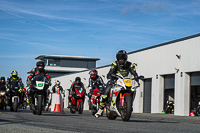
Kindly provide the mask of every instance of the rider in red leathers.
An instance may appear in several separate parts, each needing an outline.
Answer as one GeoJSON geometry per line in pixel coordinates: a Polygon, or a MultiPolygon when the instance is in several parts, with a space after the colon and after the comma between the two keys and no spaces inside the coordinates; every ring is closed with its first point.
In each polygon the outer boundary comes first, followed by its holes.
{"type": "Polygon", "coordinates": [[[75,88],[83,88],[83,89],[85,92],[86,93],[85,87],[84,86],[82,82],[81,83],[81,78],[80,77],[76,77],[74,82],[72,84],[70,89],[69,98],[68,96],[69,102],[69,107],[67,108],[71,107],[71,104],[72,94],[75,90],[75,88]]]}

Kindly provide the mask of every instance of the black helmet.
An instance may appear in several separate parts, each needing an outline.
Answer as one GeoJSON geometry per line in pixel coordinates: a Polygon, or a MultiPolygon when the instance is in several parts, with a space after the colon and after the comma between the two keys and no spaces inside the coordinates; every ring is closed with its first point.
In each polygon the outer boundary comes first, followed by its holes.
{"type": "Polygon", "coordinates": [[[1,77],[0,80],[1,83],[4,84],[5,84],[5,77],[1,77]]]}
{"type": "Polygon", "coordinates": [[[118,64],[122,66],[126,63],[127,59],[127,52],[125,50],[121,50],[117,52],[116,56],[117,62],[120,63],[118,64]],[[119,61],[119,59],[125,59],[123,61],[119,61]]]}
{"type": "Polygon", "coordinates": [[[80,77],[76,77],[75,80],[76,84],[80,84],[81,82],[81,78],[80,77]]]}
{"type": "Polygon", "coordinates": [[[40,60],[39,60],[36,64],[37,69],[40,71],[44,71],[44,66],[45,68],[44,61],[40,60]]]}

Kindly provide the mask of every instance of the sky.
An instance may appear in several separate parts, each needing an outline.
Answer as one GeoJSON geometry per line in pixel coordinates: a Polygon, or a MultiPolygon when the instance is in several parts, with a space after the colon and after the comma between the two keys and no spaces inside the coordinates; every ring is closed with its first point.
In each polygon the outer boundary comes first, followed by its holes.
{"type": "Polygon", "coordinates": [[[124,50],[130,52],[151,46],[200,33],[200,0],[132,0],[0,0],[0,76],[9,77],[12,70],[17,70],[24,83],[25,83],[27,76],[27,72],[34,68],[37,61],[35,58],[40,55],[47,55],[51,54],[66,55],[81,56],[96,57],[102,59],[97,62],[97,67],[111,64],[115,59],[115,55],[118,50],[124,50]]]}

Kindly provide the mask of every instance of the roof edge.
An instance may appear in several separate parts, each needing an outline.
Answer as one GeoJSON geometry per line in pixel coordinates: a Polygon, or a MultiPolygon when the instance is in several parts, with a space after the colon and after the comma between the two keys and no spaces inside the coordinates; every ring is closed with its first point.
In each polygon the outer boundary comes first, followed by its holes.
{"type": "Polygon", "coordinates": [[[177,42],[183,41],[186,40],[193,38],[198,37],[200,36],[200,33],[197,34],[189,36],[174,40],[166,42],[152,46],[145,48],[130,52],[127,53],[130,54],[131,54],[143,51],[150,49],[153,49],[154,48],[163,46],[177,42]]]}

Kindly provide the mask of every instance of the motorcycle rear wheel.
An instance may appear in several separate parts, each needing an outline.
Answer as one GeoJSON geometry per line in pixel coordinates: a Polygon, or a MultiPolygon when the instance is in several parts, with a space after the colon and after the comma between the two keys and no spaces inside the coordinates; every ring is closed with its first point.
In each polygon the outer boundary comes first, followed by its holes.
{"type": "Polygon", "coordinates": [[[114,112],[110,111],[107,109],[106,110],[106,115],[109,120],[115,120],[117,117],[117,115],[114,115],[114,112]]]}
{"type": "Polygon", "coordinates": [[[94,116],[97,112],[96,108],[92,107],[91,112],[92,115],[94,116]]]}
{"type": "Polygon", "coordinates": [[[131,117],[132,109],[132,100],[130,95],[125,95],[124,100],[124,108],[125,109],[121,110],[121,117],[123,121],[129,121],[130,117],[131,117]]]}

